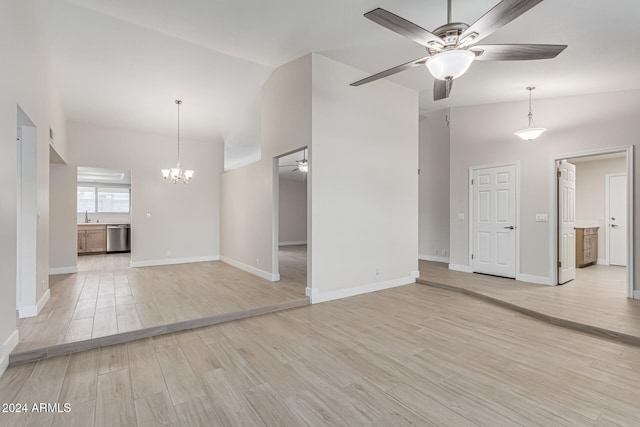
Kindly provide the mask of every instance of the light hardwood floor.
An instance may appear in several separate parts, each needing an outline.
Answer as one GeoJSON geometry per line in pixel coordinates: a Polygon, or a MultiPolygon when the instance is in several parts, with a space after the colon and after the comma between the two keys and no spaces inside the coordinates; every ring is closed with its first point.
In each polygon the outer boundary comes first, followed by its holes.
{"type": "Polygon", "coordinates": [[[553,321],[557,319],[565,320],[570,324],[596,332],[601,328],[603,334],[617,335],[622,338],[636,338],[635,342],[640,343],[640,300],[627,299],[626,276],[626,268],[622,267],[596,265],[576,270],[576,280],[560,286],[537,285],[498,277],[460,272],[448,270],[446,264],[424,261],[420,261],[420,281],[445,285],[447,287],[464,291],[477,296],[484,297],[548,317],[553,321]]]}
{"type": "Polygon", "coordinates": [[[306,298],[306,264],[297,262],[304,265],[304,280],[295,260],[303,256],[298,248],[284,253],[285,260],[281,282],[270,282],[218,261],[140,268],[129,268],[130,254],[116,254],[84,256],[78,258],[78,273],[72,274],[51,276],[50,283],[51,298],[38,317],[19,319],[18,324],[20,341],[13,354],[68,343],[73,343],[163,325],[174,324],[191,320],[288,303],[306,298]]]}
{"type": "Polygon", "coordinates": [[[640,425],[640,348],[607,340],[551,325],[459,293],[416,284],[204,328],[11,367],[0,379],[0,402],[46,402],[72,405],[69,413],[0,413],[0,425],[69,426],[155,426],[160,425],[201,426],[234,425],[243,426],[400,425],[485,426],[640,425]]]}

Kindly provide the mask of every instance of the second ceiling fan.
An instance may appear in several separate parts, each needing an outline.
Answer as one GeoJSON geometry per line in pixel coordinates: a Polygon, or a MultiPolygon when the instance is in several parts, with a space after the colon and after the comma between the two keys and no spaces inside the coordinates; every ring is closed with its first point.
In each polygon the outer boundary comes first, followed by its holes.
{"type": "Polygon", "coordinates": [[[547,59],[554,58],[565,49],[568,45],[530,44],[476,44],[481,40],[515,19],[533,7],[542,2],[542,0],[503,0],[485,14],[470,26],[465,23],[451,21],[451,0],[447,0],[447,24],[443,25],[431,32],[382,8],[378,8],[364,14],[365,17],[388,29],[406,37],[426,47],[427,55],[352,83],[351,86],[359,86],[400,72],[424,64],[435,78],[434,85],[434,100],[448,98],[454,80],[464,74],[474,60],[483,61],[502,61],[547,59]]]}

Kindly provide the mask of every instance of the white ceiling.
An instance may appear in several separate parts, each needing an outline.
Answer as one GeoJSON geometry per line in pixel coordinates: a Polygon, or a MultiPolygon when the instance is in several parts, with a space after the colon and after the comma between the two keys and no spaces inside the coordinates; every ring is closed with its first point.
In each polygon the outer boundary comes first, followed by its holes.
{"type": "MultiPolygon", "coordinates": [[[[425,55],[422,47],[364,18],[363,13],[381,6],[431,31],[446,22],[446,0],[215,0],[157,1],[153,0],[39,0],[64,109],[69,120],[174,135],[176,131],[174,99],[182,98],[181,129],[183,137],[226,142],[240,157],[256,151],[260,136],[260,87],[274,68],[309,52],[316,52],[363,70],[363,77],[425,55]]],[[[450,99],[432,102],[432,79],[425,68],[417,67],[388,79],[420,92],[420,109],[422,116],[443,108],[527,99],[525,86],[538,86],[533,98],[542,98],[640,88],[640,1],[620,0],[614,2],[571,0],[546,0],[484,40],[483,43],[549,43],[570,45],[557,59],[528,62],[475,62],[466,75],[456,81],[450,99]]],[[[499,0],[453,0],[453,20],[472,23],[496,4],[499,0]]]]}

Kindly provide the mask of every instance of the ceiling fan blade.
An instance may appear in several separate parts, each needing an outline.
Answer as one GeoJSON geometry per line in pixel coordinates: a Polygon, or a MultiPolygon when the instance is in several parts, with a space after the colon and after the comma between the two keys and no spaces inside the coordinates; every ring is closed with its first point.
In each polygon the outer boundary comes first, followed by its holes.
{"type": "Polygon", "coordinates": [[[388,29],[408,38],[426,47],[431,47],[434,42],[439,45],[443,45],[442,39],[423,28],[413,23],[382,8],[377,8],[364,14],[365,17],[388,29]]]}
{"type": "Polygon", "coordinates": [[[506,44],[502,45],[475,45],[468,49],[476,53],[476,61],[499,61],[522,60],[531,60],[555,58],[559,54],[568,46],[566,45],[527,44],[506,44]]]}
{"type": "Polygon", "coordinates": [[[444,80],[434,79],[434,101],[436,101],[447,98],[449,97],[453,84],[453,79],[448,80],[444,80]]]}
{"type": "Polygon", "coordinates": [[[481,40],[515,19],[535,6],[544,0],[503,0],[490,10],[467,29],[460,35],[459,40],[463,40],[474,33],[478,35],[474,38],[474,42],[481,40]]]}
{"type": "Polygon", "coordinates": [[[392,68],[373,75],[361,80],[355,82],[350,84],[352,86],[359,86],[400,72],[420,65],[424,64],[428,58],[428,56],[426,57],[420,58],[406,63],[392,68]]]}

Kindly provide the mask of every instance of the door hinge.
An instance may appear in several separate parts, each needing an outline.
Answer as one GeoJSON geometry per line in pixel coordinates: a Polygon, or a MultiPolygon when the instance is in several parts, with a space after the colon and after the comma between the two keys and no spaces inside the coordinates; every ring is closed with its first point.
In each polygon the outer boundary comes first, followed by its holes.
{"type": "Polygon", "coordinates": [[[471,185],[474,185],[474,179],[471,180],[471,185]]]}
{"type": "Polygon", "coordinates": [[[562,267],[562,262],[560,261],[557,262],[557,267],[560,268],[562,267]]]}
{"type": "Polygon", "coordinates": [[[471,258],[474,259],[474,254],[473,255],[472,253],[471,258]]]}
{"type": "Polygon", "coordinates": [[[557,177],[560,178],[561,178],[562,174],[561,170],[558,168],[557,171],[557,177]]]}

